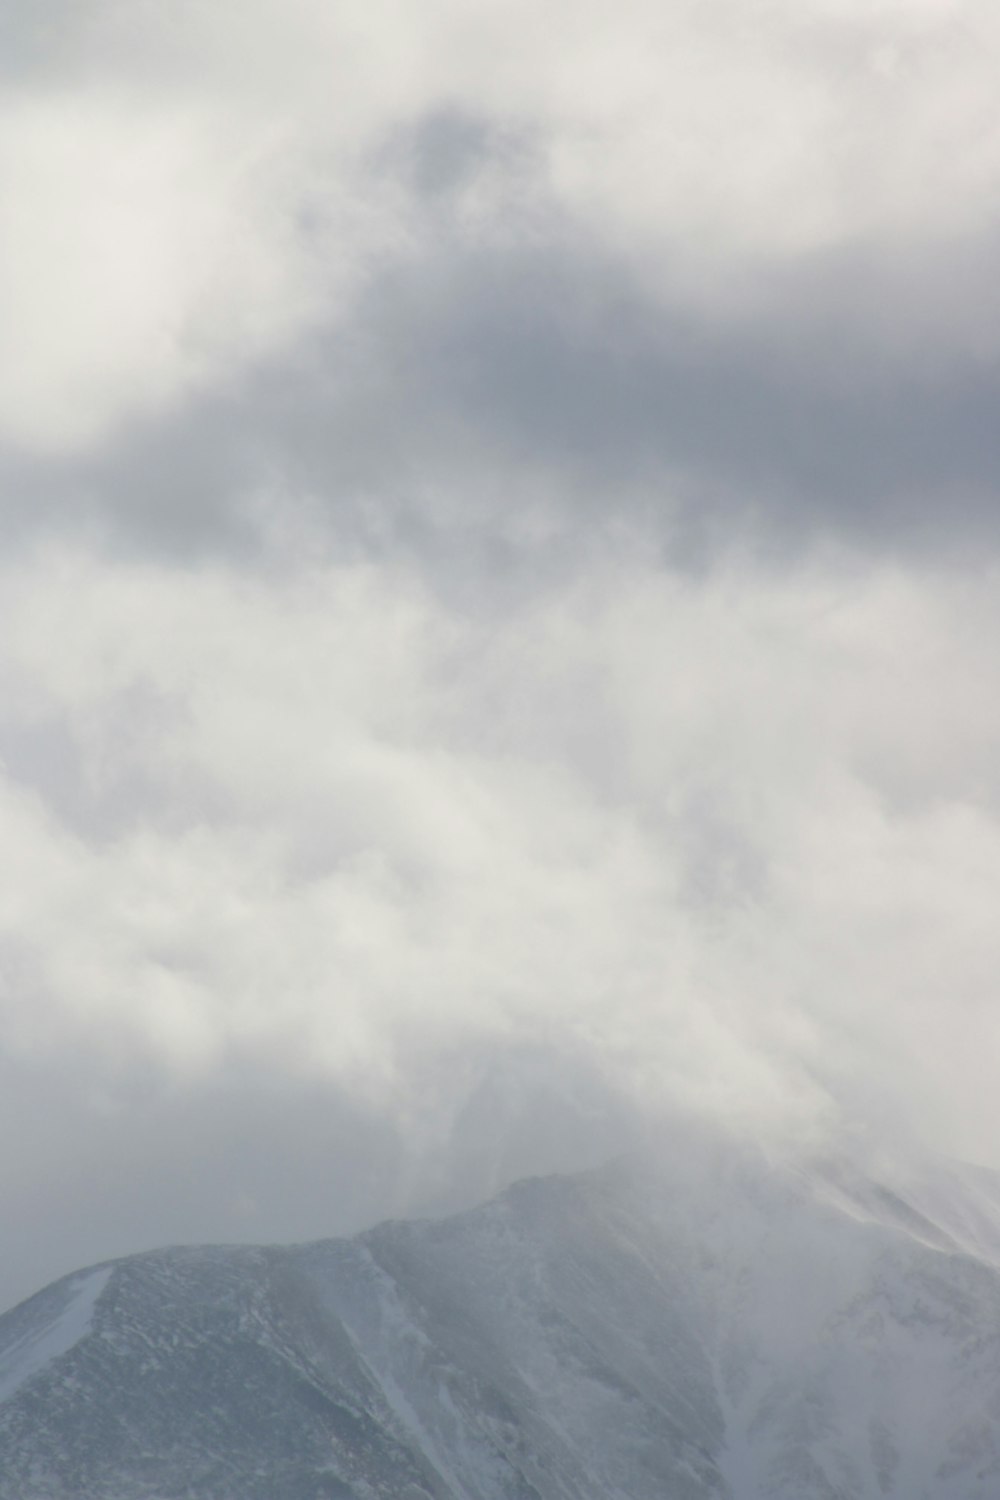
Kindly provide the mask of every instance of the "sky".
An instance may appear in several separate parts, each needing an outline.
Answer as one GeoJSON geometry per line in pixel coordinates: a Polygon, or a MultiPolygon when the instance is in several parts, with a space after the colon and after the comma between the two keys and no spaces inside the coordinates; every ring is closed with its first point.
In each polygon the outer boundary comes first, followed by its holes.
{"type": "Polygon", "coordinates": [[[1000,282],[1000,13],[986,0],[377,0],[11,0],[0,22],[0,1308],[80,1265],[162,1243],[305,1239],[477,1201],[518,1175],[586,1166],[690,1117],[810,1150],[891,1137],[1000,1168],[1000,504],[1000,282]]]}

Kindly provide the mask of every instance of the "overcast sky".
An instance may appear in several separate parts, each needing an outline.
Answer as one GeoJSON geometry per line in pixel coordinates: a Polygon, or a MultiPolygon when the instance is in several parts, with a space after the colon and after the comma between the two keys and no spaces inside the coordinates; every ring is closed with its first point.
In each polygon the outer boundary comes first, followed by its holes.
{"type": "Polygon", "coordinates": [[[0,1307],[83,1263],[167,1241],[306,1238],[474,1200],[522,1173],[578,1166],[623,1148],[679,1108],[776,1141],[887,1135],[1000,1166],[1000,363],[1000,10],[985,0],[318,0],[11,0],[0,27],[0,1307]]]}

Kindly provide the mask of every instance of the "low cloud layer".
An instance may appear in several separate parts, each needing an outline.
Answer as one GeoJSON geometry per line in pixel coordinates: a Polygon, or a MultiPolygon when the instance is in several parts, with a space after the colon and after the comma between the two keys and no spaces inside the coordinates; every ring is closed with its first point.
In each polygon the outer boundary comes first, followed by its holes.
{"type": "Polygon", "coordinates": [[[995,889],[1000,863],[995,257],[1000,156],[991,103],[1000,27],[983,3],[645,5],[365,7],[213,1],[155,12],[109,4],[16,6],[3,52],[0,412],[0,1079],[0,1178],[10,1210],[0,1304],[80,1262],[167,1239],[304,1237],[477,1197],[517,1174],[599,1159],[675,1108],[806,1143],[865,1127],[996,1163],[995,889]]]}
{"type": "MultiPolygon", "coordinates": [[[[4,580],[4,616],[5,1046],[15,1070],[60,1081],[97,1134],[133,1115],[138,1075],[169,1117],[245,1072],[292,1100],[329,1088],[332,1108],[379,1121],[402,1152],[387,1181],[426,1157],[447,1177],[451,1132],[490,1069],[512,1070],[532,1055],[579,1076],[563,1112],[656,1111],[676,1101],[755,1131],[820,1135],[855,1121],[920,1131],[934,1143],[974,1154],[995,1134],[993,989],[998,957],[991,895],[999,870],[994,582],[829,564],[774,576],[735,566],[696,583],[610,549],[563,580],[478,612],[440,599],[405,565],[309,563],[263,579],[222,567],[189,570],[44,551],[4,580]]],[[[218,1127],[232,1132],[230,1095],[218,1127]]]]}

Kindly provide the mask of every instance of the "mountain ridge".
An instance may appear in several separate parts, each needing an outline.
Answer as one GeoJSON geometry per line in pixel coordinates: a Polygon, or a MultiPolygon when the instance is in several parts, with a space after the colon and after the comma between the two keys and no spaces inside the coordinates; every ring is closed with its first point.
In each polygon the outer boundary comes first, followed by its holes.
{"type": "Polygon", "coordinates": [[[1000,1491],[1000,1194],[972,1169],[937,1165],[884,1182],[844,1158],[809,1164],[769,1160],[757,1149],[693,1134],[674,1141],[658,1162],[620,1161],[585,1175],[525,1179],[486,1204],[442,1220],[392,1220],[354,1237],[293,1246],[174,1247],[113,1261],[59,1281],[0,1318],[0,1500],[607,1500],[993,1500],[1000,1491]]]}

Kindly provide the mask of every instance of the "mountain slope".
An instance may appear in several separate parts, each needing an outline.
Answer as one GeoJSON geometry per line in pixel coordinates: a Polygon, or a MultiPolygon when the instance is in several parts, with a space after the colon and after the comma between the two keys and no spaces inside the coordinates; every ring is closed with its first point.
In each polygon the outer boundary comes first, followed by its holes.
{"type": "Polygon", "coordinates": [[[995,1500],[1000,1491],[1000,1205],[991,1176],[953,1169],[886,1185],[842,1162],[802,1168],[769,1164],[758,1152],[689,1138],[661,1164],[521,1183],[485,1207],[444,1221],[387,1224],[357,1238],[289,1248],[169,1250],[127,1259],[60,1282],[0,1319],[0,1500],[382,1500],[883,1500],[995,1500]]]}

